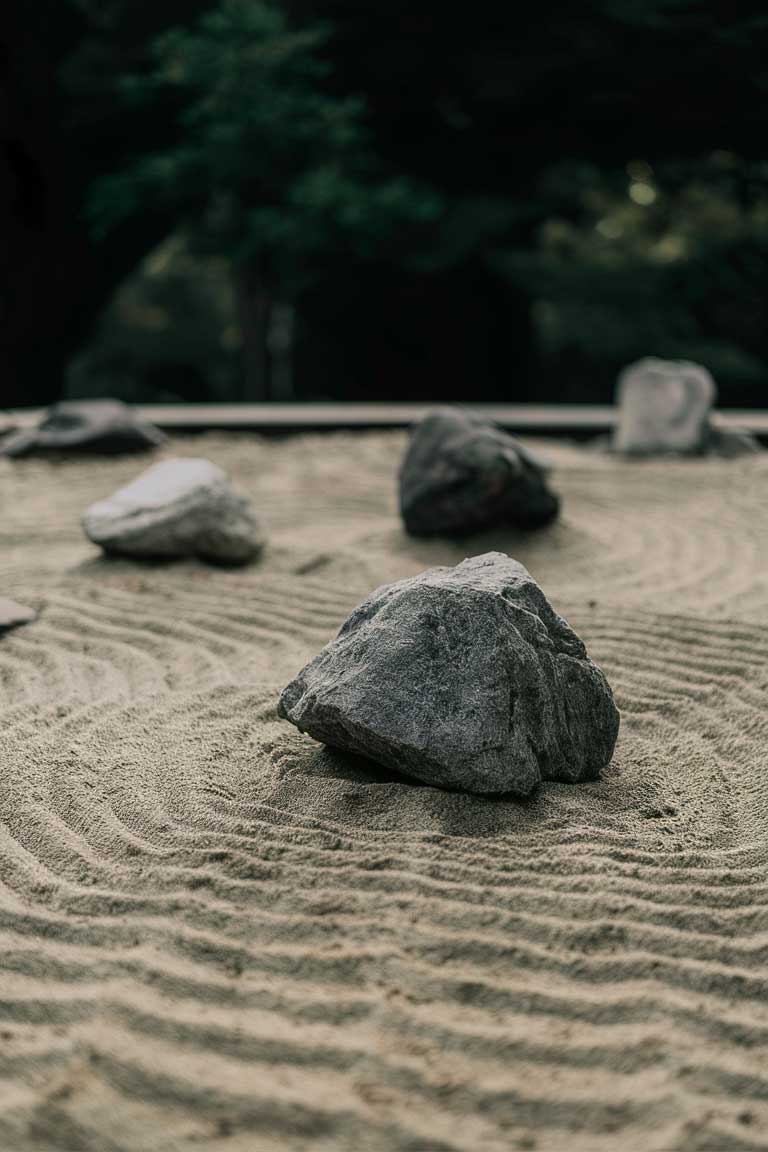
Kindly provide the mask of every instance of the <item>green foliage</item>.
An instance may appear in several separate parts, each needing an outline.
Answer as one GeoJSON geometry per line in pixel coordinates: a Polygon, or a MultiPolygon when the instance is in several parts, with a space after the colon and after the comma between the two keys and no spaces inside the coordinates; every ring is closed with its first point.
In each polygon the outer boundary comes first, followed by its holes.
{"type": "Polygon", "coordinates": [[[279,294],[294,295],[321,269],[324,254],[348,251],[370,257],[397,242],[406,251],[415,233],[440,213],[438,198],[408,180],[383,174],[370,148],[362,101],[333,93],[328,84],[330,69],[320,54],[330,34],[322,24],[292,31],[279,5],[255,0],[223,0],[192,27],[168,30],[153,46],[151,69],[124,80],[126,98],[149,109],[172,93],[179,112],[176,139],[168,148],[139,158],[130,167],[98,180],[89,204],[93,229],[102,236],[151,205],[172,211],[203,247],[258,270],[259,278],[279,294]]]}
{"type": "Polygon", "coordinates": [[[603,0],[597,6],[603,13],[620,24],[639,27],[658,28],[674,27],[679,18],[689,15],[696,16],[691,0],[603,0]]]}
{"type": "MultiPolygon", "coordinates": [[[[514,5],[466,8],[437,0],[247,0],[163,0],[155,5],[119,0],[47,0],[24,8],[31,34],[17,64],[28,102],[36,95],[52,120],[48,137],[29,121],[29,142],[38,137],[55,235],[42,223],[20,235],[10,265],[20,274],[47,261],[56,267],[42,311],[60,318],[58,335],[44,343],[54,359],[80,346],[115,289],[163,238],[183,231],[198,256],[220,255],[243,266],[237,312],[249,294],[260,309],[263,295],[294,305],[297,388],[334,387],[351,396],[380,382],[381,395],[482,395],[488,398],[608,400],[620,365],[639,354],[689,355],[711,366],[725,398],[739,404],[760,403],[768,354],[768,274],[761,166],[768,113],[765,97],[768,17],[760,4],[706,6],[695,0],[589,0],[579,7],[543,0],[522,18],[514,5]],[[56,63],[60,85],[52,101],[43,58],[56,63]],[[84,236],[82,204],[89,186],[92,229],[84,236]]],[[[36,276],[26,291],[16,342],[18,364],[31,376],[28,331],[37,331],[44,277],[36,276]]],[[[19,201],[34,204],[34,185],[19,201]]]]}
{"type": "Polygon", "coordinates": [[[721,382],[725,400],[763,380],[768,328],[768,307],[763,286],[768,278],[768,164],[745,162],[730,153],[716,152],[703,160],[663,164],[656,170],[643,161],[630,161],[623,170],[602,170],[590,165],[555,165],[541,178],[541,196],[555,211],[541,222],[532,245],[498,254],[496,263],[531,294],[537,342],[543,366],[559,371],[569,362],[579,371],[613,372],[626,361],[647,354],[695,359],[706,364],[721,382]]]}

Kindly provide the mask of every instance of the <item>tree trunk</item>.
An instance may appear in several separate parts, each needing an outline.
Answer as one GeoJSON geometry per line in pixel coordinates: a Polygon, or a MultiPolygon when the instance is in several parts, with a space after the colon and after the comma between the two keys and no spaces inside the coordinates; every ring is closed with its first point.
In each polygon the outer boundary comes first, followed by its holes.
{"type": "Polygon", "coordinates": [[[271,301],[258,277],[252,268],[240,268],[235,270],[237,302],[242,339],[242,367],[241,400],[255,402],[270,400],[269,373],[269,362],[267,344],[271,306],[271,301]]]}
{"type": "Polygon", "coordinates": [[[294,399],[293,375],[294,307],[289,303],[276,301],[272,305],[270,314],[267,341],[271,371],[271,393],[274,400],[284,402],[294,399]]]}

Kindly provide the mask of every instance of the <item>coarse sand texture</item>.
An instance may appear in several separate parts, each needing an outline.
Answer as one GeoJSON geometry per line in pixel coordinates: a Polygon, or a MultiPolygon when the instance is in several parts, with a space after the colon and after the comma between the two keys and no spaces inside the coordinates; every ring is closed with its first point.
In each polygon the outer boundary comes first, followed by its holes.
{"type": "Polygon", "coordinates": [[[535,534],[499,530],[458,543],[406,537],[398,520],[396,476],[405,438],[398,433],[315,436],[276,441],[213,434],[170,442],[159,456],[202,456],[224,469],[264,517],[271,545],[259,562],[232,571],[191,560],[164,564],[105,558],[81,533],[81,512],[137,475],[136,460],[0,460],[0,594],[39,611],[37,619],[0,637],[0,1149],[16,1152],[285,1152],[507,1152],[516,1148],[563,1152],[750,1152],[768,1145],[768,459],[636,462],[549,443],[532,446],[553,462],[552,485],[563,496],[561,519],[535,534]],[[279,692],[335,633],[350,611],[377,586],[495,549],[519,559],[583,640],[613,688],[623,719],[613,761],[598,780],[577,785],[547,783],[525,802],[444,791],[317,745],[276,715],[279,692]]]}

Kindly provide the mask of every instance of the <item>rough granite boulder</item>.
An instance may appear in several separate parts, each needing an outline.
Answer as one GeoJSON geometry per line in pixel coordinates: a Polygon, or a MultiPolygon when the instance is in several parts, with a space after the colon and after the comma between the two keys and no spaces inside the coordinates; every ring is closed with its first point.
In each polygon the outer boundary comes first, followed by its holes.
{"type": "Polygon", "coordinates": [[[595,778],[611,759],[619,728],[619,715],[605,676],[588,657],[583,643],[552,607],[525,567],[508,556],[493,552],[466,560],[454,568],[438,567],[377,590],[351,614],[337,635],[281,693],[278,714],[322,743],[364,755],[386,766],[435,785],[481,793],[529,793],[543,780],[574,782],[595,778]]]}
{"type": "Polygon", "coordinates": [[[504,431],[474,415],[454,409],[439,409],[425,417],[413,430],[400,472],[400,508],[407,531],[414,535],[464,535],[504,525],[533,529],[552,521],[559,512],[559,499],[547,486],[545,468],[538,459],[504,431]]]}
{"type": "Polygon", "coordinates": [[[159,429],[135,416],[129,407],[118,400],[100,399],[101,400],[61,402],[51,407],[37,427],[17,430],[6,435],[0,442],[0,455],[15,457],[48,452],[78,452],[110,455],[146,451],[164,442],[166,438],[159,429]]]}
{"type": "Polygon", "coordinates": [[[36,611],[13,600],[0,597],[0,633],[32,622],[38,617],[36,611]]]}
{"type": "Polygon", "coordinates": [[[244,497],[233,489],[223,471],[205,459],[167,459],[141,474],[137,479],[108,498],[92,505],[83,515],[83,527],[88,537],[106,552],[141,557],[173,557],[194,555],[214,562],[235,564],[244,563],[256,557],[265,543],[265,531],[244,497]]]}

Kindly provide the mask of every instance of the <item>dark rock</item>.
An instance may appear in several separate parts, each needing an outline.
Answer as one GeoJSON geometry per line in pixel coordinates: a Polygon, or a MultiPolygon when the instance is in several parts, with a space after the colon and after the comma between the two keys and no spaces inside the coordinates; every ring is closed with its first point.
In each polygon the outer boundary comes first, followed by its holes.
{"type": "Polygon", "coordinates": [[[747,455],[754,455],[762,452],[763,448],[758,439],[746,430],[737,428],[728,428],[714,425],[710,427],[709,446],[708,450],[713,455],[728,459],[733,459],[747,455]]]}
{"type": "Polygon", "coordinates": [[[24,606],[13,600],[0,597],[0,633],[36,620],[37,613],[34,609],[24,606]]]}
{"type": "Polygon", "coordinates": [[[66,401],[52,406],[38,427],[21,429],[10,433],[0,440],[0,455],[15,457],[36,453],[57,452],[88,452],[108,455],[146,451],[164,442],[166,438],[160,430],[135,416],[128,406],[117,400],[103,399],[88,401],[66,401]]]}
{"type": "Polygon", "coordinates": [[[504,554],[490,553],[466,560],[454,568],[435,568],[375,591],[346,621],[335,640],[325,647],[281,693],[278,714],[321,742],[366,756],[400,772],[440,786],[483,793],[529,793],[542,779],[573,782],[594,778],[610,760],[618,733],[619,715],[604,674],[589,660],[583,643],[555,611],[525,568],[504,554]]]}
{"type": "Polygon", "coordinates": [[[559,508],[559,499],[547,486],[545,468],[535,456],[502,430],[476,416],[453,409],[440,409],[430,414],[415,427],[402,466],[400,476],[400,508],[407,531],[414,535],[463,535],[502,525],[531,528],[546,524],[556,518],[559,508]]]}
{"type": "Polygon", "coordinates": [[[83,527],[89,538],[107,552],[140,557],[173,557],[193,555],[220,563],[244,563],[256,557],[265,544],[266,532],[244,497],[236,492],[221,469],[205,459],[167,459],[141,474],[137,479],[108,498],[92,505],[83,515],[83,527]]]}

